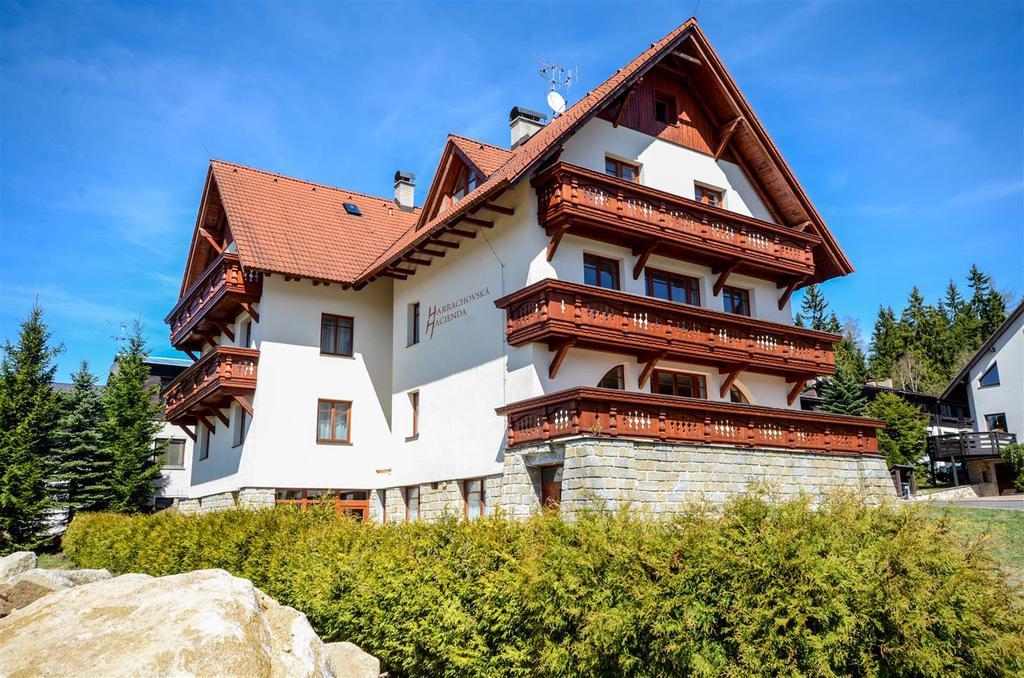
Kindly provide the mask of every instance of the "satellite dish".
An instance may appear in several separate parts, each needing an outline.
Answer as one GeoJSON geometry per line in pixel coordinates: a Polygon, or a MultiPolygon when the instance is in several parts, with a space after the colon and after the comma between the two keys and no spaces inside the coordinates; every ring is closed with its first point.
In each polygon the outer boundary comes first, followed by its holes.
{"type": "Polygon", "coordinates": [[[548,92],[546,99],[547,103],[556,116],[564,113],[566,106],[566,102],[563,96],[558,92],[553,90],[548,92]]]}

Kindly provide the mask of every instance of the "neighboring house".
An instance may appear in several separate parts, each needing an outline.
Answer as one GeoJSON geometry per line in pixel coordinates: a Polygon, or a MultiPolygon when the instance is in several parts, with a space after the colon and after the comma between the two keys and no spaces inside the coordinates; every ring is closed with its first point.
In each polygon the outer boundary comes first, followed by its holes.
{"type": "Polygon", "coordinates": [[[690,20],[655,43],[547,125],[543,115],[514,107],[509,149],[450,134],[421,208],[414,207],[415,177],[396,171],[393,198],[376,197],[215,160],[209,166],[178,302],[167,316],[173,344],[196,361],[165,388],[168,418],[196,441],[186,510],[329,502],[339,511],[378,521],[434,518],[446,510],[472,517],[499,509],[518,517],[550,504],[570,513],[598,499],[670,513],[703,496],[718,502],[756,482],[769,482],[785,495],[847,487],[875,497],[894,493],[876,442],[876,420],[800,411],[797,399],[808,379],[833,372],[835,335],[794,327],[789,298],[800,286],[850,274],[852,266],[695,21],[690,20]]]}
{"type": "Polygon", "coordinates": [[[929,452],[933,462],[961,462],[966,468],[969,483],[983,496],[1014,493],[1014,475],[1012,467],[1001,459],[1001,449],[1007,445],[1021,440],[1024,435],[1024,302],[1013,310],[1003,323],[973,356],[942,394],[942,398],[967,402],[973,419],[973,431],[934,436],[929,439],[929,452]]]}
{"type": "MultiPolygon", "coordinates": [[[[175,505],[179,499],[187,497],[190,484],[190,472],[192,460],[192,440],[184,434],[180,427],[164,421],[154,440],[154,448],[161,443],[166,443],[161,459],[162,471],[154,497],[154,506],[158,509],[168,508],[175,505]]],[[[190,360],[177,358],[150,357],[145,361],[150,370],[150,383],[158,385],[163,389],[191,364],[190,360]]]]}

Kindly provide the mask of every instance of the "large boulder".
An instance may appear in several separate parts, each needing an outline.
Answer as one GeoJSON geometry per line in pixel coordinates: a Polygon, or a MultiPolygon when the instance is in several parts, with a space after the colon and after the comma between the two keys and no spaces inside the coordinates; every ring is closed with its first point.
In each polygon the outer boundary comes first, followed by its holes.
{"type": "Polygon", "coordinates": [[[277,603],[254,587],[248,580],[236,578],[221,570],[202,570],[157,579],[144,575],[127,575],[57,591],[0,620],[0,645],[4,659],[3,674],[9,676],[66,675],[138,676],[143,675],[206,676],[334,676],[327,652],[302,613],[277,603]]]}
{"type": "Polygon", "coordinates": [[[367,653],[353,643],[347,642],[335,642],[324,645],[330,658],[332,667],[336,675],[348,678],[377,678],[380,673],[380,663],[377,658],[367,653]]]}
{"type": "Polygon", "coordinates": [[[25,551],[10,553],[9,555],[0,559],[0,583],[4,583],[7,580],[23,572],[37,567],[37,557],[33,552],[25,551]]]}

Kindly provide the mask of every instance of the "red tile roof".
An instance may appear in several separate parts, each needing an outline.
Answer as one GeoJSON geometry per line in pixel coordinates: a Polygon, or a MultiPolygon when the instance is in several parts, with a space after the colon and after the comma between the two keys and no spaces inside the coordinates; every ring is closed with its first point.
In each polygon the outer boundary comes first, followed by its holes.
{"type": "Polygon", "coordinates": [[[449,138],[454,145],[487,177],[491,175],[501,167],[514,154],[510,150],[450,133],[449,138]]]}
{"type": "Polygon", "coordinates": [[[378,258],[382,250],[411,228],[420,210],[404,211],[392,200],[313,183],[218,160],[212,160],[210,169],[217,186],[235,240],[242,265],[247,268],[333,282],[349,283],[356,280],[365,269],[378,258]],[[363,217],[348,215],[344,207],[346,202],[358,205],[363,217]]]}

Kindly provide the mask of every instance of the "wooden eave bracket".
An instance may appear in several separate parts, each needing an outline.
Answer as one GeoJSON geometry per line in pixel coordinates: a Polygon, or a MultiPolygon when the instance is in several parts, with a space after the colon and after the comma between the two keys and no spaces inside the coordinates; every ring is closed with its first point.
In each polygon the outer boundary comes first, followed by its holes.
{"type": "Polygon", "coordinates": [[[557,230],[552,234],[551,239],[547,247],[546,261],[551,262],[562,238],[571,225],[567,222],[557,227],[557,230]]]}
{"type": "Polygon", "coordinates": [[[216,240],[206,229],[205,227],[199,227],[198,230],[199,234],[211,245],[217,253],[219,255],[223,253],[223,248],[216,240]]]}
{"type": "Polygon", "coordinates": [[[194,362],[198,361],[199,357],[195,355],[196,354],[192,351],[184,348],[183,352],[190,357],[193,361],[194,362]]]}
{"type": "Polygon", "coordinates": [[[730,275],[741,263],[741,259],[735,259],[723,268],[721,269],[713,269],[712,273],[719,274],[713,287],[713,295],[718,297],[727,282],[730,275]]]}
{"type": "Polygon", "coordinates": [[[200,422],[210,431],[216,431],[215,426],[202,414],[196,414],[196,419],[200,422]]]}
{"type": "Polygon", "coordinates": [[[197,442],[197,436],[195,432],[191,430],[185,425],[180,423],[176,424],[194,443],[197,442]]]}
{"type": "Polygon", "coordinates": [[[749,363],[745,363],[734,368],[728,373],[727,378],[722,383],[720,389],[720,397],[725,398],[727,395],[730,389],[741,372],[749,368],[749,363]]]}
{"type": "Polygon", "coordinates": [[[481,205],[479,209],[483,210],[487,210],[507,216],[513,216],[515,213],[515,209],[499,205],[492,202],[486,202],[481,205]]]}
{"type": "Polygon", "coordinates": [[[621,103],[616,113],[613,123],[613,127],[616,128],[619,126],[622,117],[632,97],[643,80],[643,77],[637,79],[624,95],[621,103]]]}
{"type": "Polygon", "coordinates": [[[660,241],[654,240],[640,250],[634,249],[633,254],[638,257],[637,261],[633,269],[633,276],[634,280],[639,279],[640,275],[645,267],[651,255],[658,246],[660,241]]]}
{"type": "Polygon", "coordinates": [[[230,341],[235,341],[235,335],[231,328],[227,324],[222,321],[216,320],[212,320],[213,323],[222,333],[228,337],[230,341]]]}
{"type": "Polygon", "coordinates": [[[571,347],[576,344],[576,338],[571,338],[549,348],[556,353],[549,366],[549,378],[554,380],[560,367],[564,361],[571,347]]]}
{"type": "Polygon", "coordinates": [[[230,421],[228,417],[218,408],[212,408],[206,411],[208,414],[212,414],[226,426],[226,427],[230,425],[230,421]]]}
{"type": "Polygon", "coordinates": [[[714,153],[714,158],[716,161],[720,159],[722,154],[725,150],[732,136],[739,126],[744,120],[743,116],[738,116],[719,129],[719,142],[714,153]]]}
{"type": "Polygon", "coordinates": [[[253,308],[252,304],[244,301],[241,305],[242,309],[258,324],[260,321],[260,317],[257,311],[253,308]]]}
{"type": "Polygon", "coordinates": [[[476,238],[476,232],[457,228],[455,227],[448,227],[447,232],[457,236],[472,239],[476,238]]]}
{"type": "Polygon", "coordinates": [[[787,396],[787,404],[792,405],[796,400],[804,389],[807,383],[812,377],[799,377],[794,381],[787,379],[787,383],[792,383],[794,384],[787,396]]]}
{"type": "Polygon", "coordinates": [[[429,244],[436,245],[444,247],[451,249],[456,249],[461,245],[457,242],[447,241],[440,238],[436,236],[429,237],[429,244]]]}
{"type": "Polygon", "coordinates": [[[785,288],[778,302],[778,310],[783,310],[797,287],[806,280],[805,276],[800,278],[793,279],[786,283],[779,283],[780,285],[784,284],[785,288]]]}
{"type": "Polygon", "coordinates": [[[647,383],[658,362],[664,359],[667,354],[662,352],[645,356],[638,356],[638,361],[645,364],[638,378],[638,388],[643,389],[647,383]]]}
{"type": "Polygon", "coordinates": [[[804,221],[792,226],[793,229],[800,232],[804,232],[808,227],[812,225],[812,220],[806,220],[804,221]]]}
{"type": "Polygon", "coordinates": [[[250,417],[253,415],[253,407],[251,402],[246,398],[242,396],[238,395],[233,395],[233,399],[247,412],[250,417]]]}
{"type": "Polygon", "coordinates": [[[432,261],[428,259],[422,259],[411,255],[406,257],[406,261],[412,264],[420,266],[431,266],[432,261]]]}
{"type": "Polygon", "coordinates": [[[475,226],[486,228],[493,228],[495,222],[468,216],[463,216],[457,219],[456,223],[461,223],[463,222],[475,226]]]}

